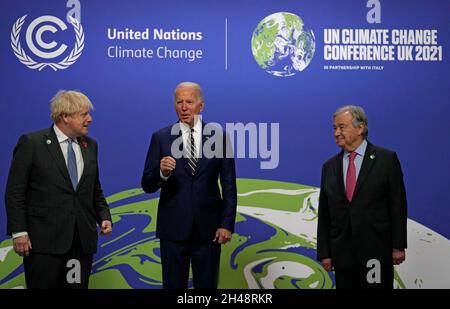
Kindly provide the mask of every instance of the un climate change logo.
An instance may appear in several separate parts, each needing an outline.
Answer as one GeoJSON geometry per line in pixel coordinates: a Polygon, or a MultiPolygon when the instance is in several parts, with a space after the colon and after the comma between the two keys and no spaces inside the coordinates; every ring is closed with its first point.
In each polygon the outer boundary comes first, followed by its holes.
{"type": "Polygon", "coordinates": [[[315,51],[315,39],[313,31],[306,28],[300,16],[291,13],[285,12],[278,12],[265,17],[257,26],[254,31],[252,37],[252,51],[255,59],[259,66],[267,72],[273,75],[283,77],[295,75],[297,72],[302,71],[308,66],[312,59],[315,51]]]}
{"type": "MultiPolygon", "coordinates": [[[[53,69],[54,71],[66,69],[74,63],[80,56],[84,48],[84,33],[81,23],[75,18],[68,16],[70,22],[74,29],[75,35],[75,45],[68,56],[58,62],[38,62],[26,54],[25,50],[21,47],[20,38],[21,31],[27,15],[25,15],[16,20],[12,28],[11,37],[11,46],[16,57],[25,65],[31,69],[36,69],[40,71],[47,66],[53,69]]],[[[43,59],[53,59],[62,55],[67,49],[67,45],[62,44],[55,50],[58,44],[54,41],[48,43],[43,40],[43,36],[45,32],[50,32],[54,33],[59,30],[53,24],[57,25],[62,32],[67,29],[66,24],[60,19],[54,16],[46,15],[34,19],[29,25],[26,31],[26,43],[31,52],[43,59]],[[38,49],[35,43],[44,51],[38,49]]]]}

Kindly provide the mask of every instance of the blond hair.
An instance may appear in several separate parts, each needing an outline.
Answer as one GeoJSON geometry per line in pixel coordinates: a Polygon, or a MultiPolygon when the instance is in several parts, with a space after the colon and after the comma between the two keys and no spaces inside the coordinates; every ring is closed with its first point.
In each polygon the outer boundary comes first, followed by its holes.
{"type": "Polygon", "coordinates": [[[87,106],[89,110],[93,110],[94,108],[91,102],[87,96],[82,93],[77,91],[73,91],[59,90],[56,94],[51,100],[50,108],[51,110],[51,117],[56,124],[59,121],[63,115],[72,115],[80,111],[87,106]]]}

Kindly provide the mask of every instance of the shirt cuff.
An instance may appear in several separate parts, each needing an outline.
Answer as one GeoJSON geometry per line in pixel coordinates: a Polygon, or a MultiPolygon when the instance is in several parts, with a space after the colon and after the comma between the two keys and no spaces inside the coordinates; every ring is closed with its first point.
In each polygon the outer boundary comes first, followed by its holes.
{"type": "Polygon", "coordinates": [[[170,176],[171,176],[171,171],[168,176],[164,176],[161,170],[160,171],[160,176],[162,180],[167,181],[170,176]]]}

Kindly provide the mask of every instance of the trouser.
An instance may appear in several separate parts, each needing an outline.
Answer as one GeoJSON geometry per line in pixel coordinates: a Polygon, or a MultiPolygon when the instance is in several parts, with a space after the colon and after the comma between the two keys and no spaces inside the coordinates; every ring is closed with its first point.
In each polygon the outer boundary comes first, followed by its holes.
{"type": "Polygon", "coordinates": [[[163,288],[168,289],[184,289],[188,288],[189,274],[190,265],[192,264],[193,284],[194,288],[207,289],[216,289],[218,284],[218,278],[220,259],[221,245],[210,240],[202,240],[194,229],[193,233],[189,239],[181,241],[164,240],[160,239],[160,248],[162,268],[163,288]]]}
{"type": "Polygon", "coordinates": [[[356,264],[356,265],[350,268],[338,269],[335,270],[335,274],[336,288],[339,289],[393,289],[393,276],[394,270],[392,265],[381,265],[380,269],[379,274],[375,274],[376,269],[366,267],[360,264],[356,264]],[[380,282],[373,282],[378,281],[380,282]]]}
{"type": "Polygon", "coordinates": [[[88,289],[89,277],[91,272],[93,255],[84,253],[82,248],[79,234],[76,227],[71,247],[67,253],[63,254],[49,254],[37,253],[31,250],[29,256],[24,258],[25,280],[28,289],[88,289]]]}

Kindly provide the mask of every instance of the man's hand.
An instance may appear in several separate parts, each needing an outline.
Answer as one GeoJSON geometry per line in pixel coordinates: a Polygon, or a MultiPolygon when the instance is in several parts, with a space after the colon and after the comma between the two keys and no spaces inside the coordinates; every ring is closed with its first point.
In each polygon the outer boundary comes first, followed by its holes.
{"type": "Polygon", "coordinates": [[[13,244],[14,250],[17,254],[21,256],[28,257],[29,255],[30,250],[32,249],[31,242],[27,234],[22,236],[20,236],[13,239],[13,244]]]}
{"type": "Polygon", "coordinates": [[[404,261],[405,261],[406,256],[405,251],[404,249],[396,249],[394,248],[392,252],[392,257],[394,266],[395,265],[399,265],[404,261]]]}
{"type": "Polygon", "coordinates": [[[101,224],[101,231],[100,233],[104,235],[108,235],[108,234],[112,233],[112,225],[111,221],[107,220],[103,220],[101,224]]]}
{"type": "Polygon", "coordinates": [[[163,157],[160,162],[160,169],[162,173],[165,177],[168,177],[173,170],[174,170],[176,166],[176,162],[174,158],[170,156],[165,156],[167,157],[163,157]]]}
{"type": "Polygon", "coordinates": [[[216,232],[215,237],[213,240],[213,241],[218,243],[221,244],[225,244],[231,240],[231,231],[228,230],[224,228],[218,228],[216,232]]]}
{"type": "Polygon", "coordinates": [[[332,269],[332,259],[330,258],[326,258],[321,261],[322,263],[323,268],[328,272],[330,272],[332,269]]]}

